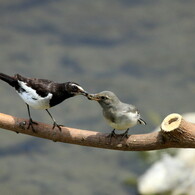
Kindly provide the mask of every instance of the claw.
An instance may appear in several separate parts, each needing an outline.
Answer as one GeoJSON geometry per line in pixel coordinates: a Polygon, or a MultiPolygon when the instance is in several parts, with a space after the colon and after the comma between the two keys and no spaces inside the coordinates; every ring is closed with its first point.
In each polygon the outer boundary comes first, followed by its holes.
{"type": "Polygon", "coordinates": [[[33,132],[36,133],[35,128],[34,130],[33,124],[36,125],[38,125],[38,123],[34,121],[33,121],[30,117],[29,122],[27,129],[29,129],[31,127],[33,132]]]}
{"type": "Polygon", "coordinates": [[[105,137],[107,137],[110,138],[109,143],[111,143],[112,139],[112,137],[116,137],[118,135],[115,133],[115,129],[113,129],[111,133],[105,137]]]}
{"type": "Polygon", "coordinates": [[[125,137],[128,138],[128,133],[129,129],[128,129],[122,134],[119,135],[122,136],[120,140],[123,140],[125,137]]]}
{"type": "Polygon", "coordinates": [[[59,130],[60,131],[61,131],[61,127],[63,127],[63,125],[59,125],[55,122],[54,121],[52,129],[54,129],[56,126],[59,130]]]}

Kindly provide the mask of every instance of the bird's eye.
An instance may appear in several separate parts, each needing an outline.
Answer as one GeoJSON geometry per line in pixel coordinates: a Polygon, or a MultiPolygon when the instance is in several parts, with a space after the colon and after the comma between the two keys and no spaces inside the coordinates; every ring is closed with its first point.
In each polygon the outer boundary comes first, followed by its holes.
{"type": "Polygon", "coordinates": [[[105,96],[101,96],[102,101],[103,100],[107,100],[108,98],[105,96]]]}
{"type": "Polygon", "coordinates": [[[77,87],[75,86],[72,88],[75,90],[77,90],[77,87]]]}
{"type": "Polygon", "coordinates": [[[73,86],[72,89],[73,91],[77,91],[78,89],[78,87],[77,86],[73,86]]]}

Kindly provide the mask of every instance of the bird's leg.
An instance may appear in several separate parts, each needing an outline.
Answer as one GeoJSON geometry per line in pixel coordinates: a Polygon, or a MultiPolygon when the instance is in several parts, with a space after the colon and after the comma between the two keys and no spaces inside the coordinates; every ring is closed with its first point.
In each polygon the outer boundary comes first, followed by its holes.
{"type": "Polygon", "coordinates": [[[26,103],[29,117],[29,123],[27,129],[29,129],[31,127],[34,133],[36,132],[33,126],[33,124],[38,125],[38,123],[36,123],[36,122],[32,120],[30,112],[30,109],[28,103],[27,105],[26,103]]]}
{"type": "Polygon", "coordinates": [[[112,137],[116,137],[117,134],[115,133],[115,129],[113,129],[110,135],[112,137]]]}
{"type": "Polygon", "coordinates": [[[60,131],[61,131],[61,127],[64,125],[58,125],[55,120],[52,116],[50,112],[49,113],[48,109],[46,109],[47,112],[53,121],[53,125],[52,129],[53,129],[57,126],[60,131]]]}
{"type": "Polygon", "coordinates": [[[116,137],[118,135],[115,133],[115,129],[113,129],[111,133],[108,135],[107,136],[109,139],[110,137],[110,142],[111,144],[112,137],[116,137]]]}
{"type": "Polygon", "coordinates": [[[121,136],[121,140],[126,137],[127,138],[128,138],[128,134],[129,128],[122,134],[120,134],[122,137],[121,136]]]}
{"type": "Polygon", "coordinates": [[[116,137],[117,133],[116,135],[115,130],[114,128],[111,133],[106,136],[109,137],[116,137]]]}

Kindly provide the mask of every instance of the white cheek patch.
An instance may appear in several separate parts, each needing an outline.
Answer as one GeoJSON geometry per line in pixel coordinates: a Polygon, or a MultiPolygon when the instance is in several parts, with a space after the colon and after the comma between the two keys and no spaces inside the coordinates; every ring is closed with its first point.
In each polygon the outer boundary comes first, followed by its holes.
{"type": "Polygon", "coordinates": [[[84,89],[82,87],[78,86],[77,87],[82,91],[84,91],[84,89]]]}
{"type": "Polygon", "coordinates": [[[84,89],[80,86],[76,84],[71,84],[72,86],[76,86],[80,91],[84,91],[84,89]]]}
{"type": "Polygon", "coordinates": [[[27,86],[26,83],[22,82],[23,81],[18,81],[19,85],[20,83],[21,88],[22,88],[25,90],[20,93],[18,93],[20,96],[27,104],[36,109],[46,109],[50,107],[50,104],[49,103],[53,95],[50,92],[46,97],[42,97],[35,92],[37,91],[27,86]]]}

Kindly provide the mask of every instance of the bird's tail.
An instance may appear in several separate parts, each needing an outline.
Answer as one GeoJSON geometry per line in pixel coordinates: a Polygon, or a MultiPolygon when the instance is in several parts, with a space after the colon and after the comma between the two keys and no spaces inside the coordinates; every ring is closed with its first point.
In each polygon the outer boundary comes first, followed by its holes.
{"type": "Polygon", "coordinates": [[[145,125],[146,125],[146,123],[143,119],[139,118],[138,121],[140,124],[145,125]]]}
{"type": "Polygon", "coordinates": [[[17,80],[13,77],[10,76],[3,73],[0,73],[0,79],[6,82],[13,87],[15,87],[17,84],[17,80]]]}

